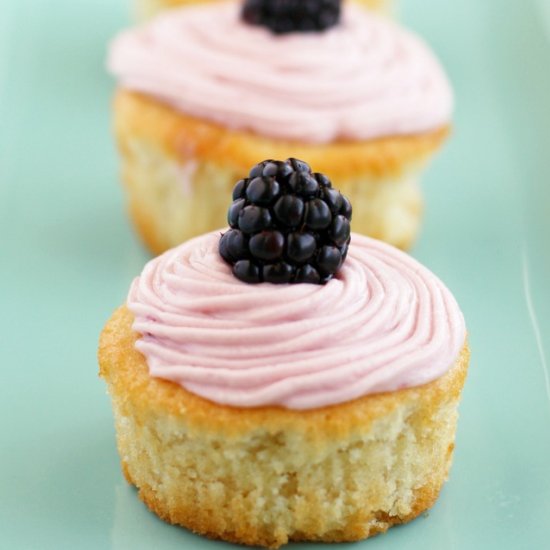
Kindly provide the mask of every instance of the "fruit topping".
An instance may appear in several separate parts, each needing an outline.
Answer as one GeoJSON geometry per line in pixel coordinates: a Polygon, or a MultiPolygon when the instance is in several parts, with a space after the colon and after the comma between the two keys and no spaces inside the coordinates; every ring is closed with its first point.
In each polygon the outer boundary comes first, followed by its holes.
{"type": "Polygon", "coordinates": [[[326,175],[314,173],[306,162],[291,158],[285,161],[267,160],[256,165],[250,171],[249,177],[238,181],[233,191],[233,201],[228,211],[228,221],[230,228],[220,239],[219,251],[224,260],[232,266],[234,275],[241,280],[248,283],[269,282],[278,284],[285,283],[310,283],[323,284],[332,278],[345,260],[350,240],[350,225],[352,210],[349,200],[333,187],[326,175]]]}
{"type": "Polygon", "coordinates": [[[267,27],[275,34],[284,34],[294,32],[303,32],[322,31],[334,26],[339,22],[341,11],[341,0],[245,0],[242,9],[242,19],[249,24],[267,27]]]}

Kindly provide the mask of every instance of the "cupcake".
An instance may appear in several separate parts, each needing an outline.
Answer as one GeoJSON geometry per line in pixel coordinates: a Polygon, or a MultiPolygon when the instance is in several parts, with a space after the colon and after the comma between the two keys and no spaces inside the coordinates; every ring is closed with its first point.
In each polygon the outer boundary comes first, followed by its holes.
{"type": "Polygon", "coordinates": [[[304,30],[312,21],[287,17],[252,23],[253,14],[242,9],[242,4],[229,1],[173,10],[144,26],[121,33],[111,46],[108,66],[119,82],[114,104],[115,131],[122,159],[122,175],[128,197],[129,211],[139,234],[153,253],[160,253],[190,238],[213,230],[225,224],[225,198],[236,178],[259,158],[300,157],[328,174],[355,205],[354,231],[376,237],[406,250],[418,233],[423,203],[417,182],[424,166],[448,135],[453,99],[447,79],[435,58],[419,39],[386,19],[379,18],[350,3],[343,4],[340,17],[315,21],[323,30],[304,30]]]}
{"type": "Polygon", "coordinates": [[[306,164],[293,159],[286,162],[267,161],[253,168],[254,176],[236,184],[230,215],[233,227],[194,238],[150,261],[132,284],[126,304],[115,312],[102,333],[99,350],[100,372],[112,398],[122,471],[150,509],[163,519],[209,537],[238,543],[276,548],[290,540],[349,541],[360,540],[417,517],[434,503],[451,467],[459,400],[469,361],[464,319],[450,291],[429,271],[399,249],[368,237],[349,233],[350,203],[320,174],[314,175],[306,164]],[[260,205],[273,217],[264,229],[252,228],[246,209],[260,205]],[[302,220],[287,213],[296,211],[294,200],[305,204],[302,220]],[[258,180],[266,183],[265,193],[258,193],[258,180]],[[316,247],[307,249],[311,235],[316,247]]]}
{"type": "MultiPolygon", "coordinates": [[[[214,1],[216,0],[136,0],[136,13],[139,19],[146,19],[155,15],[164,10],[181,6],[214,1]]],[[[353,0],[368,9],[384,13],[391,12],[393,7],[393,0],[353,0]]],[[[290,0],[290,2],[298,2],[307,3],[308,0],[290,0]]],[[[330,5],[333,0],[325,0],[324,4],[330,5]]],[[[255,0],[251,0],[252,4],[255,0]]],[[[278,0],[271,0],[272,2],[278,0]]]]}

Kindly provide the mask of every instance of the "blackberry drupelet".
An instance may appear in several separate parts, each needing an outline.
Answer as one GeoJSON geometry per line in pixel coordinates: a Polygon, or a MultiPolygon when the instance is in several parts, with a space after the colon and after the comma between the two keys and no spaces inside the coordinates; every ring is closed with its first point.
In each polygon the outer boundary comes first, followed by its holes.
{"type": "Polygon", "coordinates": [[[283,34],[293,32],[301,32],[322,31],[336,25],[339,21],[341,12],[341,0],[245,0],[242,9],[242,17],[248,24],[265,26],[276,34],[283,34]]]}
{"type": "Polygon", "coordinates": [[[352,209],[349,200],[333,187],[329,179],[323,174],[313,173],[307,163],[293,158],[284,161],[266,160],[253,167],[248,178],[238,181],[233,191],[233,202],[228,211],[228,221],[230,228],[220,239],[219,251],[224,260],[232,266],[234,275],[239,279],[248,283],[269,282],[274,283],[308,283],[323,284],[332,278],[345,260],[350,240],[350,224],[352,209]]]}

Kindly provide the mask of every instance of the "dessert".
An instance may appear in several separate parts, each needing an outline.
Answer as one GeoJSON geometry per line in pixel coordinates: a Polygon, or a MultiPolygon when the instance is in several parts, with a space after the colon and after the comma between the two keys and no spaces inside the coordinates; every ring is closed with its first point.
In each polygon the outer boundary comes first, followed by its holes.
{"type": "Polygon", "coordinates": [[[452,95],[447,79],[432,53],[418,38],[388,21],[348,3],[343,4],[339,21],[324,30],[305,30],[301,18],[287,19],[296,29],[280,34],[283,24],[275,17],[255,23],[245,21],[242,3],[224,2],[174,10],[141,27],[124,32],[112,44],[108,66],[119,82],[114,104],[115,131],[122,159],[122,174],[128,196],[130,214],[141,237],[154,253],[159,253],[191,237],[223,226],[226,212],[225,199],[236,179],[259,158],[300,157],[330,176],[355,207],[354,230],[408,249],[419,230],[423,200],[417,182],[426,164],[448,134],[452,109],[452,95]]]}
{"type": "MultiPolygon", "coordinates": [[[[338,246],[340,240],[307,225],[278,219],[263,232],[280,231],[289,245],[289,235],[315,233],[316,249],[309,257],[291,258],[287,250],[267,259],[250,245],[254,232],[238,228],[244,235],[248,256],[264,277],[269,267],[286,261],[294,283],[244,282],[237,268],[246,250],[228,256],[219,231],[195,238],[149,262],[131,287],[126,305],[117,310],[102,332],[99,351],[100,372],[112,398],[121,463],[126,478],[139,489],[140,498],[161,518],[212,538],[275,548],[291,540],[357,541],[414,518],[433,504],[448,474],[453,452],[458,404],[469,361],[464,319],[451,293],[434,275],[408,255],[380,241],[354,234],[341,245],[349,248],[333,274],[301,283],[297,272],[306,265],[324,274],[319,258],[323,246],[338,246]]],[[[299,198],[308,202],[339,194],[328,182],[311,196],[293,189],[283,167],[290,164],[299,175],[310,174],[308,166],[269,160],[252,169],[254,174],[278,170],[273,176],[260,176],[280,184],[280,194],[264,206],[272,212],[281,197],[299,198]]],[[[242,194],[243,183],[237,183],[235,195],[242,194]]],[[[243,184],[248,190],[257,175],[243,184]]]]}
{"type": "MultiPolygon", "coordinates": [[[[200,3],[215,1],[222,1],[220,0],[136,0],[136,11],[138,18],[143,19],[153,17],[163,10],[200,3]]],[[[393,5],[393,0],[353,0],[368,9],[384,13],[388,13],[392,11],[393,5]]],[[[291,1],[304,2],[304,0],[289,0],[291,1]]]]}

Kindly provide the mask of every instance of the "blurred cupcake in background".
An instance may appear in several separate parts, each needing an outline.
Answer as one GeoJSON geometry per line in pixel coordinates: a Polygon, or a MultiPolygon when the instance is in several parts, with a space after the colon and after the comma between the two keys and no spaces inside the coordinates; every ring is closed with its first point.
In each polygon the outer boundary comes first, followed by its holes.
{"type": "MultiPolygon", "coordinates": [[[[135,0],[135,11],[138,19],[143,20],[153,17],[162,11],[168,9],[200,3],[204,3],[224,0],[135,0]]],[[[392,13],[395,0],[350,0],[354,1],[370,10],[374,10],[380,13],[392,13]]],[[[304,3],[308,0],[269,0],[274,3],[280,2],[292,3],[304,3]]]]}
{"type": "Polygon", "coordinates": [[[115,131],[122,159],[122,173],[128,196],[130,214],[141,237],[153,253],[159,253],[193,236],[219,228],[226,224],[226,197],[235,183],[257,159],[298,157],[332,175],[333,182],[354,204],[353,230],[407,249],[416,237],[421,222],[422,200],[417,181],[425,166],[448,134],[452,113],[452,93],[447,79],[436,58],[420,39],[390,21],[367,12],[352,2],[342,4],[332,0],[308,0],[310,11],[266,8],[270,0],[249,0],[245,2],[223,1],[169,11],[143,26],[121,33],[112,44],[108,67],[119,83],[114,103],[115,131]]]}

